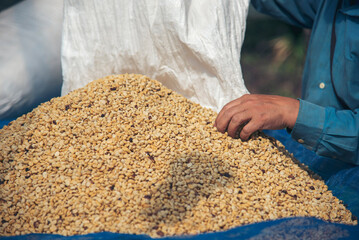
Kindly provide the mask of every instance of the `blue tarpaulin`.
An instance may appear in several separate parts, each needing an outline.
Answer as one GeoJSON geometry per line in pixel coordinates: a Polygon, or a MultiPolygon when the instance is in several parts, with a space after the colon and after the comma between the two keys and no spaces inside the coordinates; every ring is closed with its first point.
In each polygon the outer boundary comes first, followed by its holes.
{"type": "MultiPolygon", "coordinates": [[[[222,232],[200,234],[193,236],[187,236],[167,237],[161,239],[172,240],[189,239],[198,240],[207,239],[211,240],[220,239],[249,239],[253,240],[260,239],[316,239],[320,240],[329,239],[359,239],[359,226],[353,226],[342,224],[329,223],[315,218],[305,217],[295,217],[246,225],[222,232]]],[[[347,207],[355,216],[359,216],[359,166],[352,165],[333,159],[320,157],[308,150],[298,143],[292,140],[289,135],[285,130],[275,130],[277,131],[266,130],[265,133],[281,141],[288,151],[292,153],[300,161],[308,165],[310,169],[321,176],[335,196],[342,200],[347,207]]],[[[153,239],[148,236],[124,234],[105,232],[90,234],[65,237],[60,235],[48,234],[29,234],[24,236],[4,237],[0,237],[0,239],[14,240],[21,239],[35,240],[66,239],[86,240],[101,239],[108,240],[112,239],[139,240],[153,239]]],[[[0,121],[0,128],[9,123],[11,121],[0,121]]]]}

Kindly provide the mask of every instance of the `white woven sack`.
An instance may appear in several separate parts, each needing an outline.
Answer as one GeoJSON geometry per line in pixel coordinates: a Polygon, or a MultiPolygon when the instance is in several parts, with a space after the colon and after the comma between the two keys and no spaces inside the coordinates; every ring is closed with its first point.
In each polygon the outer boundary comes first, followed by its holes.
{"type": "Polygon", "coordinates": [[[62,91],[63,95],[75,89],[82,87],[91,81],[111,74],[132,73],[140,73],[158,80],[171,89],[200,104],[218,111],[227,102],[247,93],[242,77],[240,62],[241,47],[244,37],[249,0],[100,0],[65,0],[64,13],[62,61],[64,80],[62,91]]]}

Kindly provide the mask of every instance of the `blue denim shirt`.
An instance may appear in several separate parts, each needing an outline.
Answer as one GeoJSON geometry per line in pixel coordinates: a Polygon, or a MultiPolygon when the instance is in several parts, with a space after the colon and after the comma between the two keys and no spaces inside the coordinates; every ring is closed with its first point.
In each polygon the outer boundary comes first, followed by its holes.
{"type": "Polygon", "coordinates": [[[296,26],[313,29],[312,31],[307,53],[302,82],[302,96],[297,120],[294,127],[291,131],[292,138],[301,143],[306,147],[319,155],[341,160],[348,163],[359,165],[359,43],[359,4],[349,0],[311,0],[252,0],[252,4],[257,10],[296,26]],[[336,42],[332,51],[333,55],[331,69],[331,51],[332,33],[334,18],[336,42]]]}

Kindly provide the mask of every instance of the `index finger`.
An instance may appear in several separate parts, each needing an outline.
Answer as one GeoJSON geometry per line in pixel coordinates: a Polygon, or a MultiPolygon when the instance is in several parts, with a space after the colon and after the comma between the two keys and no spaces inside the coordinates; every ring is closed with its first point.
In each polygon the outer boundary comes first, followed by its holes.
{"type": "Polygon", "coordinates": [[[244,110],[240,104],[232,104],[223,108],[220,113],[217,117],[215,122],[215,126],[217,129],[219,131],[223,133],[228,130],[228,128],[232,120],[233,116],[234,116],[237,114],[241,114],[244,110]]]}
{"type": "MultiPolygon", "coordinates": [[[[214,128],[215,126],[218,130],[218,125],[221,121],[222,120],[226,118],[224,116],[231,108],[241,104],[242,99],[243,95],[242,97],[236,99],[230,102],[225,105],[224,106],[221,110],[217,116],[216,121],[215,119],[214,128]]],[[[230,120],[229,118],[228,121],[230,120]]]]}

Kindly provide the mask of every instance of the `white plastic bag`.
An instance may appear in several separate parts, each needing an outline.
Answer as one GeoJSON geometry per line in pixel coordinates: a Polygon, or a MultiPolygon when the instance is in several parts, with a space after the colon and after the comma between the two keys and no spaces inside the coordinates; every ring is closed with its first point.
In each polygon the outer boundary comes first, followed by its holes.
{"type": "Polygon", "coordinates": [[[63,74],[64,80],[62,91],[63,95],[75,89],[82,87],[91,81],[111,74],[132,73],[143,74],[160,81],[167,87],[204,106],[219,111],[223,105],[247,92],[242,76],[240,65],[240,52],[244,36],[249,0],[102,0],[65,0],[64,15],[62,57],[63,74]]]}
{"type": "Polygon", "coordinates": [[[61,60],[61,41],[63,14],[63,0],[26,0],[0,13],[0,119],[15,118],[29,111],[40,103],[48,100],[52,97],[60,95],[62,83],[61,60]]]}

